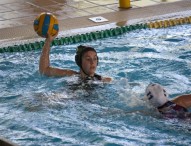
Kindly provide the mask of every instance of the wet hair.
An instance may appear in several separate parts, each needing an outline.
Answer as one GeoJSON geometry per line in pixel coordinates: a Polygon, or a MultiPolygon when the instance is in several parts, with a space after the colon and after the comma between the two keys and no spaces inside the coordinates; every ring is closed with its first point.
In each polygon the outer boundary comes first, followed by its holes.
{"type": "MultiPolygon", "coordinates": [[[[93,47],[85,46],[79,45],[81,46],[78,46],[76,50],[75,61],[77,65],[81,68],[82,68],[82,57],[86,52],[91,51],[95,51],[93,52],[97,53],[95,49],[93,47]]],[[[97,58],[97,66],[98,64],[98,56],[97,58]]]]}

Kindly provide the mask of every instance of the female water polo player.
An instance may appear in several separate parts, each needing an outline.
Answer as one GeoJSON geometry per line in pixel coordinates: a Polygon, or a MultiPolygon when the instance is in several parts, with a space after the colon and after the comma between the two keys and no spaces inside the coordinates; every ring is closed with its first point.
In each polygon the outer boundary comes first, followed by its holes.
{"type": "Polygon", "coordinates": [[[107,77],[103,77],[95,73],[98,63],[98,58],[96,50],[94,48],[86,46],[78,46],[76,53],[75,60],[76,64],[80,67],[80,71],[79,72],[72,70],[68,69],[64,69],[56,68],[50,66],[50,58],[49,60],[50,47],[51,43],[57,35],[53,36],[49,35],[48,36],[45,41],[40,58],[39,69],[40,73],[47,76],[61,76],[59,77],[67,76],[78,75],[84,80],[88,79],[89,80],[99,80],[105,82],[110,82],[111,80],[111,78],[107,77]]]}
{"type": "Polygon", "coordinates": [[[153,106],[158,109],[158,110],[164,117],[171,118],[179,118],[183,119],[187,118],[191,118],[191,114],[189,111],[188,113],[188,108],[190,108],[191,106],[191,94],[183,95],[179,96],[174,99],[170,101],[168,98],[168,94],[164,88],[161,85],[157,84],[151,84],[146,88],[145,95],[146,93],[146,97],[153,106]]]}

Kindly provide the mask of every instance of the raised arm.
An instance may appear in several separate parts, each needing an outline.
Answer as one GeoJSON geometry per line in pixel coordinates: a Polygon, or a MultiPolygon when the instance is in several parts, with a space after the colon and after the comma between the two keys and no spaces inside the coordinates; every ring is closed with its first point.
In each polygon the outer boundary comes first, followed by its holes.
{"type": "Polygon", "coordinates": [[[186,108],[191,108],[191,94],[185,94],[187,95],[183,95],[179,96],[172,100],[172,102],[173,102],[186,108]]]}
{"type": "Polygon", "coordinates": [[[50,60],[49,56],[51,47],[50,49],[51,42],[52,42],[56,36],[56,35],[54,36],[48,35],[48,37],[46,38],[44,46],[43,46],[40,58],[39,66],[39,70],[41,74],[48,76],[69,76],[77,74],[78,72],[68,69],[64,69],[56,68],[50,66],[50,60]]]}

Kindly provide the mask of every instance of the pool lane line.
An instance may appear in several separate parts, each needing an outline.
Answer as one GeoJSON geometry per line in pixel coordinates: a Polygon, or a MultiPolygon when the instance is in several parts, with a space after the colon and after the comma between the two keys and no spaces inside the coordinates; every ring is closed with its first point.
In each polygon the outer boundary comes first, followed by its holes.
{"type": "Polygon", "coordinates": [[[191,23],[191,16],[188,17],[181,18],[177,18],[173,19],[158,21],[152,22],[147,23],[149,29],[150,28],[156,28],[154,29],[161,28],[165,28],[174,26],[178,25],[189,24],[191,23]]]}
{"type": "MultiPolygon", "coordinates": [[[[155,28],[155,29],[159,28],[163,28],[170,27],[178,25],[189,24],[191,23],[191,16],[188,17],[171,19],[151,22],[150,22],[143,24],[143,23],[132,25],[123,26],[109,29],[98,31],[82,34],[78,34],[73,36],[56,38],[52,43],[51,46],[68,45],[78,43],[82,43],[89,42],[95,40],[107,38],[124,34],[124,33],[128,33],[128,32],[140,29],[155,28]]],[[[16,45],[5,47],[0,48],[0,53],[11,52],[20,52],[37,50],[42,49],[43,45],[44,45],[44,41],[37,41],[33,43],[32,43],[16,45]]]]}

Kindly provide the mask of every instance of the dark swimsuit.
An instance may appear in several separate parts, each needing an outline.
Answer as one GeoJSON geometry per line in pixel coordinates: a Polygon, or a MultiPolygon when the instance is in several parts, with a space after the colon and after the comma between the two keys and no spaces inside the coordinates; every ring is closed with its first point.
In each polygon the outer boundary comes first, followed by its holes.
{"type": "Polygon", "coordinates": [[[85,77],[86,78],[81,78],[79,73],[79,77],[78,79],[74,84],[74,82],[68,86],[70,86],[70,89],[75,90],[80,89],[91,90],[95,88],[96,86],[96,88],[98,87],[102,87],[99,85],[103,85],[99,83],[103,83],[98,81],[101,81],[102,80],[102,76],[98,75],[99,74],[94,74],[94,75],[93,77],[89,76],[85,77]],[[96,82],[97,80],[98,82],[96,82]]]}
{"type": "Polygon", "coordinates": [[[163,105],[159,107],[158,106],[158,111],[167,118],[181,118],[181,119],[185,118],[190,117],[191,114],[189,113],[187,109],[170,101],[167,102],[163,105]]]}
{"type": "Polygon", "coordinates": [[[84,79],[86,81],[90,80],[97,81],[98,80],[102,80],[102,77],[100,75],[96,74],[95,73],[93,77],[89,76],[84,79]]]}

